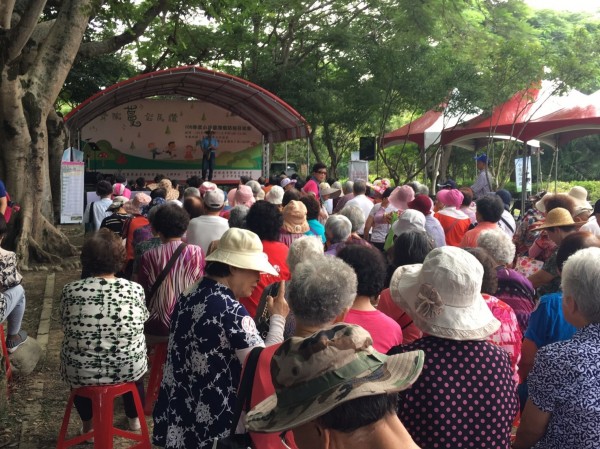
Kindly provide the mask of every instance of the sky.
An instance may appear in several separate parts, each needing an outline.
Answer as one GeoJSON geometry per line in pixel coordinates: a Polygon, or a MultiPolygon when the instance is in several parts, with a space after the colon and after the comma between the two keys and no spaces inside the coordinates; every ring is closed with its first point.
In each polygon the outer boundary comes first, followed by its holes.
{"type": "Polygon", "coordinates": [[[562,10],[576,12],[597,12],[600,8],[600,0],[525,0],[526,3],[535,9],[545,9],[562,10]]]}

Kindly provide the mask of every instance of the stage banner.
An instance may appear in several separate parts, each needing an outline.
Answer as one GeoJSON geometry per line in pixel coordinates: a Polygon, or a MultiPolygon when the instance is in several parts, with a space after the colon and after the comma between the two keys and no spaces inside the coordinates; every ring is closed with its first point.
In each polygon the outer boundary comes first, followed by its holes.
{"type": "MultiPolygon", "coordinates": [[[[521,193],[522,189],[523,164],[523,158],[515,158],[515,175],[516,191],[521,193]]],[[[531,164],[531,157],[527,157],[527,163],[526,161],[527,171],[527,182],[526,191],[531,193],[532,189],[531,164]]]]}
{"type": "Polygon", "coordinates": [[[212,104],[196,100],[174,99],[142,99],[118,106],[95,118],[81,130],[81,139],[87,142],[83,148],[86,158],[87,170],[109,173],[120,173],[131,179],[140,176],[152,178],[159,173],[171,178],[182,180],[193,175],[200,175],[202,166],[201,142],[211,128],[218,143],[214,175],[214,180],[239,180],[240,175],[260,176],[262,168],[262,134],[247,121],[227,110],[212,104]]]}

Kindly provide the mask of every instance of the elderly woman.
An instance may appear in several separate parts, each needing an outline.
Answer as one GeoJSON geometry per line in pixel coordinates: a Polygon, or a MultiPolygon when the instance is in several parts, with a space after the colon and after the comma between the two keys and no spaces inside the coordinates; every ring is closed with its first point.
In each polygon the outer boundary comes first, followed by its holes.
{"type": "Polygon", "coordinates": [[[357,206],[349,204],[342,209],[339,214],[348,218],[352,225],[351,234],[346,243],[351,244],[358,244],[363,246],[372,247],[370,243],[359,235],[359,230],[364,229],[365,223],[365,217],[363,211],[357,206]]]}
{"type": "Polygon", "coordinates": [[[460,248],[446,246],[432,250],[421,265],[401,266],[394,274],[391,284],[392,297],[398,305],[409,313],[417,325],[427,335],[413,343],[392,348],[387,354],[403,353],[419,349],[425,351],[425,363],[421,375],[411,388],[400,393],[399,417],[419,447],[456,449],[459,441],[463,447],[490,448],[508,448],[510,444],[511,426],[518,409],[518,401],[509,356],[504,350],[485,340],[499,329],[500,323],[492,314],[480,292],[484,272],[482,266],[475,257],[460,248]]]}
{"type": "Polygon", "coordinates": [[[244,205],[237,205],[230,209],[228,222],[230,228],[239,228],[246,229],[246,219],[250,208],[244,205]]]}
{"type": "Polygon", "coordinates": [[[308,195],[301,198],[300,197],[300,201],[306,206],[307,212],[307,222],[309,226],[309,229],[306,233],[306,235],[313,235],[319,237],[322,241],[323,245],[326,240],[325,232],[325,228],[323,224],[319,221],[320,207],[319,202],[313,195],[308,195]]]}
{"type": "MultiPolygon", "coordinates": [[[[146,348],[144,333],[144,323],[149,316],[144,301],[144,291],[140,285],[115,276],[125,263],[125,250],[119,237],[107,229],[100,229],[84,242],[81,257],[82,267],[92,276],[67,284],[62,290],[60,313],[64,334],[61,352],[61,375],[71,388],[132,382],[136,382],[142,401],[144,396],[142,378],[147,369],[146,348]]],[[[82,429],[84,433],[92,430],[92,404],[89,398],[76,397],[74,402],[83,423],[82,429]]],[[[139,429],[140,425],[132,394],[124,395],[125,412],[129,420],[129,427],[133,430],[139,429]]]]}
{"type": "Polygon", "coordinates": [[[142,215],[142,208],[148,205],[152,199],[146,193],[138,193],[134,195],[133,199],[125,203],[123,207],[127,213],[132,217],[126,221],[123,228],[122,238],[126,240],[125,244],[127,257],[126,262],[126,267],[124,268],[125,276],[130,278],[133,270],[134,250],[136,244],[153,237],[150,230],[134,240],[134,235],[135,231],[140,230],[149,224],[148,219],[142,215]]]}
{"type": "MultiPolygon", "coordinates": [[[[253,347],[265,345],[259,334],[253,320],[243,306],[239,303],[238,298],[250,296],[260,280],[260,272],[275,276],[279,273],[268,261],[259,237],[250,231],[234,228],[225,232],[221,238],[217,249],[206,258],[205,277],[179,297],[173,312],[167,358],[158,399],[154,411],[154,444],[168,448],[195,447],[201,448],[212,447],[214,438],[227,436],[232,424],[236,400],[236,390],[239,384],[242,364],[253,347]]],[[[270,330],[266,340],[267,345],[282,341],[287,305],[282,295],[269,300],[270,330]]]]}
{"type": "Polygon", "coordinates": [[[468,215],[463,212],[460,208],[462,204],[464,197],[463,193],[456,189],[443,189],[436,194],[437,206],[438,211],[434,215],[438,220],[444,230],[446,245],[459,246],[465,234],[471,225],[471,221],[468,215]]]}
{"type": "Polygon", "coordinates": [[[310,227],[307,221],[307,207],[300,201],[291,200],[283,209],[283,222],[280,231],[279,241],[289,247],[294,240],[299,238],[309,231],[310,227]]]}
{"type": "MultiPolygon", "coordinates": [[[[305,337],[337,321],[343,321],[355,298],[357,287],[357,277],[352,268],[338,258],[318,256],[310,258],[294,267],[293,278],[286,286],[286,293],[291,311],[296,321],[295,336],[305,337]]],[[[262,351],[258,363],[252,391],[251,403],[252,407],[275,392],[271,377],[271,360],[274,353],[281,345],[273,345],[262,351]]],[[[265,434],[251,433],[254,447],[262,449],[287,449],[277,434],[265,434]]],[[[313,237],[304,237],[294,242],[295,248],[306,247],[305,257],[312,253],[311,241],[318,240],[313,237]],[[306,242],[300,245],[296,242],[306,242]]]]}
{"type": "MultiPolygon", "coordinates": [[[[577,226],[568,210],[558,207],[550,211],[546,217],[544,224],[538,227],[539,230],[546,230],[548,237],[557,247],[567,235],[577,230],[577,226]]],[[[560,288],[560,277],[556,260],[558,246],[551,255],[545,262],[541,269],[528,277],[534,288],[536,288],[539,296],[549,293],[557,292],[560,288]]]]}
{"type": "Polygon", "coordinates": [[[324,255],[324,248],[319,239],[315,236],[307,236],[296,240],[292,244],[289,249],[287,263],[290,273],[293,273],[295,268],[302,262],[311,260],[324,255]]]}
{"type": "Polygon", "coordinates": [[[169,336],[171,317],[175,304],[182,292],[203,276],[205,262],[201,246],[183,244],[181,239],[186,230],[189,223],[189,217],[186,211],[175,204],[166,204],[158,207],[152,221],[152,228],[160,239],[161,245],[145,252],[141,257],[138,281],[144,288],[146,295],[146,302],[150,315],[145,325],[145,333],[156,336],[169,336]],[[169,269],[163,274],[168,265],[169,269]]]}
{"type": "Polygon", "coordinates": [[[259,200],[250,209],[246,218],[246,223],[247,229],[255,233],[261,240],[263,247],[263,252],[267,255],[269,263],[279,272],[275,275],[265,273],[261,273],[258,284],[250,296],[240,298],[239,302],[244,305],[250,316],[255,317],[258,305],[263,292],[268,285],[290,279],[290,273],[288,269],[286,261],[288,256],[288,247],[279,241],[280,230],[283,223],[283,218],[281,213],[276,205],[264,200],[259,200]]]}
{"type": "Polygon", "coordinates": [[[408,203],[408,208],[417,210],[425,216],[425,230],[433,241],[435,247],[446,246],[445,233],[438,219],[433,216],[433,201],[426,195],[416,195],[415,199],[408,203]]]}
{"type": "MultiPolygon", "coordinates": [[[[427,234],[423,231],[409,231],[402,233],[397,237],[391,252],[392,256],[392,260],[389,266],[389,270],[385,285],[389,286],[391,277],[398,267],[406,265],[419,264],[423,263],[425,258],[433,249],[433,245],[427,234]]],[[[385,288],[381,293],[377,308],[398,323],[402,329],[403,337],[403,343],[408,344],[422,337],[422,332],[414,323],[411,317],[402,309],[396,305],[392,299],[389,287],[385,288]]]]}
{"type": "Polygon", "coordinates": [[[104,218],[101,223],[100,228],[107,228],[120,236],[122,233],[124,224],[129,217],[123,206],[129,199],[121,195],[113,198],[113,202],[106,210],[113,213],[112,214],[104,218]]]}
{"type": "Polygon", "coordinates": [[[600,436],[600,407],[600,381],[598,377],[600,370],[600,267],[600,248],[588,248],[577,252],[567,260],[562,271],[563,299],[562,306],[566,319],[579,330],[571,339],[549,345],[539,351],[532,371],[529,377],[529,395],[513,447],[518,449],[535,448],[545,448],[552,449],[597,447],[600,436]]]}
{"type": "Polygon", "coordinates": [[[326,239],[327,237],[325,254],[331,255],[335,256],[339,250],[343,248],[350,237],[352,228],[352,223],[347,217],[340,214],[336,214],[329,217],[326,223],[325,227],[326,239]]]}
{"type": "Polygon", "coordinates": [[[371,210],[365,224],[364,233],[364,238],[380,251],[384,251],[384,246],[387,235],[391,227],[390,222],[390,214],[397,211],[397,208],[390,203],[389,198],[394,189],[391,186],[383,190],[381,203],[375,205],[371,210]]]}
{"type": "Polygon", "coordinates": [[[466,251],[475,256],[482,265],[484,269],[484,273],[481,288],[482,295],[494,316],[500,321],[501,325],[499,329],[493,334],[486,339],[502,348],[509,354],[514,375],[515,385],[519,384],[518,363],[521,357],[521,351],[523,334],[519,327],[516,315],[511,307],[494,296],[497,286],[496,261],[482,248],[467,248],[466,251]]]}
{"type": "Polygon", "coordinates": [[[383,288],[386,275],[386,265],[383,254],[374,248],[368,248],[357,245],[347,245],[336,255],[353,268],[357,276],[358,281],[357,294],[351,308],[346,317],[345,322],[359,325],[368,331],[373,339],[373,346],[379,351],[385,353],[392,347],[401,344],[403,340],[400,325],[395,321],[376,308],[379,301],[379,296],[383,288]]]}
{"type": "Polygon", "coordinates": [[[515,253],[515,246],[509,236],[501,230],[489,230],[481,233],[477,241],[477,245],[487,251],[489,255],[493,257],[496,263],[497,285],[497,290],[493,295],[507,304],[512,308],[517,318],[522,334],[527,328],[529,318],[536,304],[536,298],[535,291],[530,281],[522,274],[511,268],[515,253]]]}

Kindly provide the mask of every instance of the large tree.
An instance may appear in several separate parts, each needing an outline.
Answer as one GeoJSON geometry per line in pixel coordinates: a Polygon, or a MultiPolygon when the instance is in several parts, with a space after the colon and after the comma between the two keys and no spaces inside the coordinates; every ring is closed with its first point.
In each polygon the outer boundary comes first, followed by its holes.
{"type": "Polygon", "coordinates": [[[77,55],[87,56],[113,52],[137,39],[158,15],[165,12],[168,5],[166,0],[153,0],[135,7],[130,2],[86,0],[62,0],[50,2],[42,0],[3,0],[0,5],[0,174],[13,198],[21,204],[21,211],[17,216],[15,239],[14,244],[22,265],[27,266],[32,255],[36,260],[57,262],[63,256],[75,254],[75,249],[54,225],[50,166],[59,164],[61,152],[64,147],[62,118],[55,112],[55,103],[77,55]],[[95,19],[99,32],[95,35],[100,39],[83,42],[91,18],[95,19]],[[116,30],[114,17],[135,17],[136,21],[124,30],[116,30]]]}

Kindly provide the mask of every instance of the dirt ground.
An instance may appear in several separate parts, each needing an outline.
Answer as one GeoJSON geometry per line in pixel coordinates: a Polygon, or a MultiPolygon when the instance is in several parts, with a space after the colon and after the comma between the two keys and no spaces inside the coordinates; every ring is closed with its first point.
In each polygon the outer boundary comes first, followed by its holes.
{"type": "MultiPolygon", "coordinates": [[[[33,373],[26,377],[14,378],[9,385],[10,391],[8,410],[4,412],[0,411],[0,448],[41,449],[55,448],[69,393],[68,386],[61,381],[59,370],[60,348],[63,336],[61,328],[59,313],[60,294],[65,284],[79,278],[78,257],[65,260],[61,266],[45,266],[33,267],[32,271],[23,272],[27,302],[23,325],[22,326],[32,337],[36,338],[44,300],[48,275],[54,274],[55,280],[52,295],[52,308],[47,348],[33,373]]],[[[84,232],[80,226],[70,225],[62,228],[74,245],[81,246],[84,232]]],[[[125,419],[120,404],[115,405],[115,424],[124,423],[125,419]]],[[[75,409],[71,417],[71,435],[79,429],[80,423],[75,409]]],[[[127,442],[117,440],[114,448],[128,447],[127,442]]],[[[93,447],[90,443],[80,447],[93,447]]],[[[146,420],[151,426],[151,417],[146,420]]]]}

